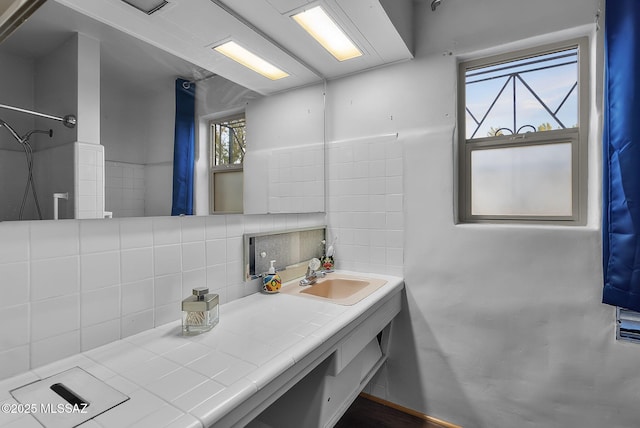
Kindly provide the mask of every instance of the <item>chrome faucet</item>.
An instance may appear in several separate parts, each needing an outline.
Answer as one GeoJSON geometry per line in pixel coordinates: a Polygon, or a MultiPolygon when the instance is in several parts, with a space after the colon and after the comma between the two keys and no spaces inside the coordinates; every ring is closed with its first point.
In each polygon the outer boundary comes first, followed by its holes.
{"type": "Polygon", "coordinates": [[[323,271],[318,271],[320,266],[320,262],[318,258],[314,258],[310,260],[304,279],[300,280],[299,286],[305,286],[312,285],[316,283],[318,278],[322,278],[327,274],[323,271]]]}

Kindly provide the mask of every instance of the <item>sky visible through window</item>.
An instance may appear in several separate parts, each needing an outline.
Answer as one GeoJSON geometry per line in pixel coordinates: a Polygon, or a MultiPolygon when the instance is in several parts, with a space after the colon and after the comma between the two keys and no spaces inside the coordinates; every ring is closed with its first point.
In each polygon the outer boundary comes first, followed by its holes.
{"type": "Polygon", "coordinates": [[[578,126],[578,92],[577,87],[578,65],[578,47],[570,49],[467,70],[466,75],[466,139],[475,139],[498,135],[502,135],[560,129],[573,128],[578,126]]]}

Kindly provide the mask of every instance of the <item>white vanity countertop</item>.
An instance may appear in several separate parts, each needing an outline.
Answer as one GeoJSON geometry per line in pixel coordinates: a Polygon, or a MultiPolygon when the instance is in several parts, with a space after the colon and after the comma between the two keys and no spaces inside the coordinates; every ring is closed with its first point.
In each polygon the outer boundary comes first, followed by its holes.
{"type": "Polygon", "coordinates": [[[278,293],[270,295],[256,293],[220,306],[220,323],[209,332],[196,336],[182,336],[180,320],[36,369],[0,382],[0,427],[42,428],[33,416],[22,413],[8,413],[7,409],[16,411],[17,403],[8,391],[23,385],[78,366],[130,397],[128,401],[81,425],[85,428],[120,428],[132,426],[143,427],[200,428],[210,426],[238,406],[251,398],[262,388],[364,314],[374,311],[379,303],[385,301],[403,288],[403,280],[398,277],[341,271],[346,274],[387,279],[387,284],[353,306],[343,306],[320,300],[278,293]]]}

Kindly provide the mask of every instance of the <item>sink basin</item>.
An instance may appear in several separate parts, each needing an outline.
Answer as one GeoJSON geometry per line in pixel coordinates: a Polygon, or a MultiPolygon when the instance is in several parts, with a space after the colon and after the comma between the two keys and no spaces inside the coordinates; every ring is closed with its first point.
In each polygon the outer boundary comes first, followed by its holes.
{"type": "Polygon", "coordinates": [[[369,285],[369,281],[362,280],[339,278],[330,278],[302,290],[301,293],[308,294],[329,299],[341,299],[349,297],[361,290],[369,285]]]}
{"type": "Polygon", "coordinates": [[[366,297],[384,285],[386,281],[381,279],[358,277],[347,275],[332,273],[323,278],[318,280],[316,284],[309,286],[299,286],[297,281],[282,288],[280,291],[286,294],[291,294],[328,301],[343,305],[353,305],[366,297]]]}

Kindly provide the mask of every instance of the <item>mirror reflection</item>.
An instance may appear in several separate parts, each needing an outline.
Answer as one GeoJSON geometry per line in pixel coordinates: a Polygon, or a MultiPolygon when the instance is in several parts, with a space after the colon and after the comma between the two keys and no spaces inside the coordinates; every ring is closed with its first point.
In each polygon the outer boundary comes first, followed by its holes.
{"type": "Polygon", "coordinates": [[[78,119],[77,128],[71,129],[58,122],[0,108],[0,119],[9,126],[0,126],[0,221],[13,220],[53,219],[56,211],[59,219],[171,215],[172,209],[176,79],[181,78],[194,88],[195,95],[196,141],[193,177],[193,213],[199,215],[215,213],[242,212],[250,214],[298,212],[319,212],[324,210],[324,88],[322,84],[266,97],[70,9],[56,2],[47,2],[24,24],[0,45],[0,103],[60,116],[75,114],[78,119]],[[27,136],[33,154],[30,162],[23,146],[16,141],[11,129],[21,138],[27,136]]]}

